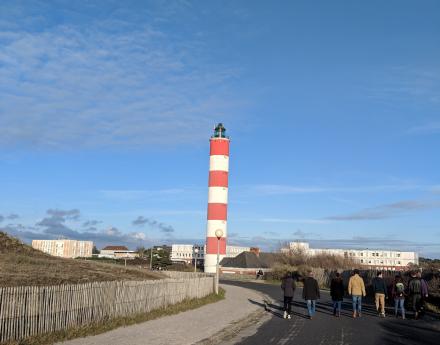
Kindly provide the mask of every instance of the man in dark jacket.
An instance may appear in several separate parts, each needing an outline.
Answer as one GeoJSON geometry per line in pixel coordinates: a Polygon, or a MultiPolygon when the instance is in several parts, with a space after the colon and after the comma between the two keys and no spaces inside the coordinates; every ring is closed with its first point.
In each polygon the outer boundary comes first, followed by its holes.
{"type": "Polygon", "coordinates": [[[320,292],[318,284],[318,282],[314,279],[312,270],[308,272],[308,277],[304,278],[303,297],[307,303],[307,305],[309,317],[311,320],[316,310],[316,300],[320,298],[320,292]]]}
{"type": "Polygon", "coordinates": [[[379,313],[379,316],[385,317],[385,300],[387,297],[387,287],[383,278],[381,270],[377,273],[377,277],[374,278],[372,282],[373,292],[374,290],[375,298],[376,309],[379,313]]]}
{"type": "Polygon", "coordinates": [[[422,293],[422,284],[421,279],[417,276],[419,272],[415,271],[411,273],[411,277],[410,281],[408,285],[408,288],[410,299],[414,313],[414,319],[418,319],[420,311],[421,311],[422,293]]]}
{"type": "Polygon", "coordinates": [[[286,318],[291,319],[291,305],[294,294],[294,293],[296,286],[295,281],[292,274],[288,273],[283,279],[282,281],[281,288],[283,290],[284,296],[284,316],[285,320],[286,318]]]}
{"type": "Polygon", "coordinates": [[[344,295],[344,290],[343,281],[341,277],[339,272],[336,272],[335,278],[332,279],[330,289],[330,294],[332,298],[333,304],[333,315],[339,317],[340,317],[341,307],[344,295]]]}

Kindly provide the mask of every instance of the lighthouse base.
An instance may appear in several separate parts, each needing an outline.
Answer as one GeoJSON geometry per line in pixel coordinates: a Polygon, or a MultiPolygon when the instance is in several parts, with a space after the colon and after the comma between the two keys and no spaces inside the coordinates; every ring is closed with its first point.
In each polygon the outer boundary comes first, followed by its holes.
{"type": "MultiPolygon", "coordinates": [[[[217,257],[217,255],[215,254],[205,254],[204,265],[204,272],[207,273],[216,273],[217,257]]],[[[219,257],[219,261],[220,263],[225,256],[225,255],[220,255],[219,257]]]]}

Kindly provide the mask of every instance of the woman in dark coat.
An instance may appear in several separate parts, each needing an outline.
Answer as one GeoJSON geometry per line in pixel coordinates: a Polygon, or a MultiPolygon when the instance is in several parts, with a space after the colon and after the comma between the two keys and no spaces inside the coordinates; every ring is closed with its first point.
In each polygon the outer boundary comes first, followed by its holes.
{"type": "Polygon", "coordinates": [[[332,279],[330,289],[330,294],[332,298],[333,304],[333,315],[338,317],[340,316],[341,308],[342,300],[343,302],[344,290],[343,281],[341,277],[339,272],[336,272],[336,276],[332,279]]]}
{"type": "Polygon", "coordinates": [[[285,320],[286,318],[291,319],[291,307],[292,301],[296,287],[295,280],[293,279],[293,275],[292,273],[288,273],[283,279],[282,281],[281,288],[283,290],[284,300],[284,316],[285,320]]]}

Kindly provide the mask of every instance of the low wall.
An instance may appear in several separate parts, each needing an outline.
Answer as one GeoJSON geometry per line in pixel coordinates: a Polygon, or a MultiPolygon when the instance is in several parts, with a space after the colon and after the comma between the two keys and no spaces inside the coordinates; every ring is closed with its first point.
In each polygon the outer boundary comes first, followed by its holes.
{"type": "Polygon", "coordinates": [[[144,313],[178,303],[186,299],[201,298],[214,292],[213,276],[182,276],[178,278],[169,278],[161,280],[145,281],[99,282],[85,284],[33,287],[12,287],[0,288],[0,343],[14,340],[18,341],[33,335],[42,334],[86,325],[118,317],[122,317],[144,313]]]}

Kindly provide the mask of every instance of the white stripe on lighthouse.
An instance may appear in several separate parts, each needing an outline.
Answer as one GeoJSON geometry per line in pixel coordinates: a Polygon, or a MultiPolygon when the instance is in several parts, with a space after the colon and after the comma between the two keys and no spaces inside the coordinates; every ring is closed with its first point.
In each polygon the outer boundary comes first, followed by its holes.
{"type": "Polygon", "coordinates": [[[228,156],[218,155],[211,155],[210,158],[210,171],[228,171],[229,169],[229,158],[228,156]]]}
{"type": "Polygon", "coordinates": [[[222,220],[208,220],[207,225],[207,237],[216,237],[215,232],[217,229],[221,229],[223,232],[223,237],[227,237],[227,222],[222,220]]]}
{"type": "Polygon", "coordinates": [[[208,192],[208,203],[216,203],[227,204],[228,200],[228,188],[224,187],[209,187],[208,192]]]}

